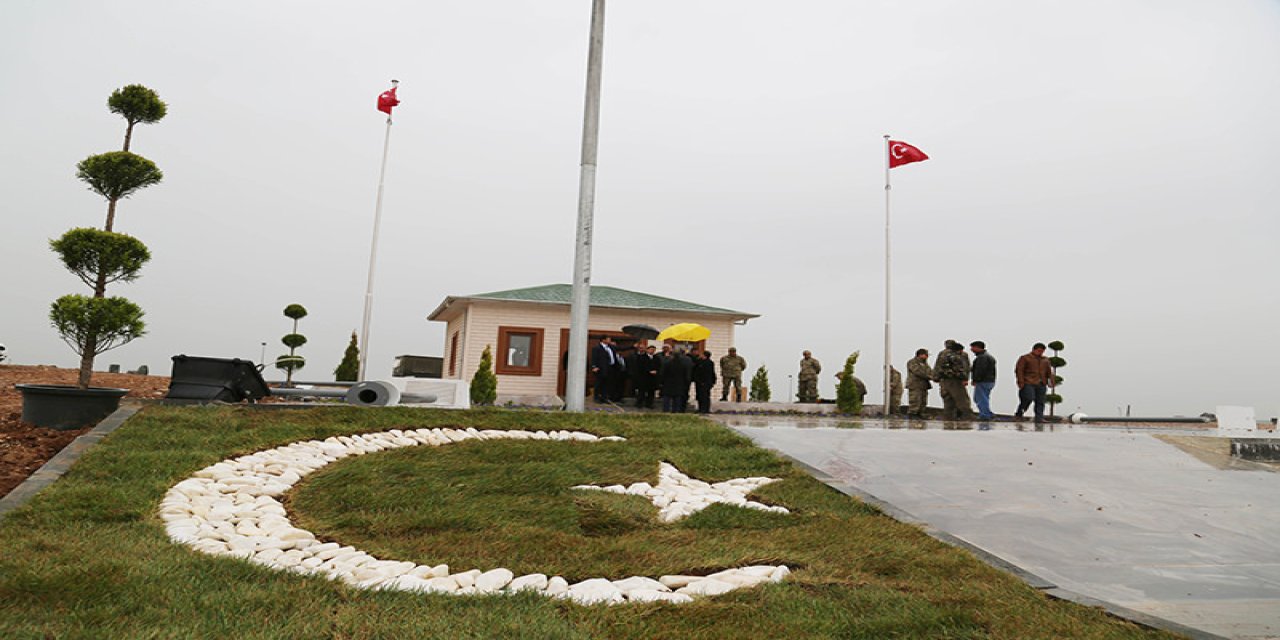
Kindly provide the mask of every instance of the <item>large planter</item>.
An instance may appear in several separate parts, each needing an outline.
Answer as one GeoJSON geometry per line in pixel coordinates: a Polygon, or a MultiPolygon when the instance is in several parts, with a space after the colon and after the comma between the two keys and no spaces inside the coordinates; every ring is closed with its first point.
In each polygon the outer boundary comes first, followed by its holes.
{"type": "Polygon", "coordinates": [[[109,388],[97,388],[81,389],[75,386],[28,384],[18,384],[14,386],[23,394],[23,421],[39,426],[61,430],[71,430],[93,425],[105,418],[117,409],[121,398],[129,392],[125,389],[109,388]]]}

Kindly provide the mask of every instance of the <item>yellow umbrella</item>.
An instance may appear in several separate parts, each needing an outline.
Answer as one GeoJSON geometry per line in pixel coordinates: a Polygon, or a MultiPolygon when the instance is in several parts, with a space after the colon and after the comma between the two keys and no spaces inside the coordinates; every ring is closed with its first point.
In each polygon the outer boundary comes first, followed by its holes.
{"type": "Polygon", "coordinates": [[[697,342],[707,339],[711,333],[709,329],[699,324],[693,323],[680,323],[666,328],[657,337],[657,341],[674,340],[680,342],[697,342]]]}

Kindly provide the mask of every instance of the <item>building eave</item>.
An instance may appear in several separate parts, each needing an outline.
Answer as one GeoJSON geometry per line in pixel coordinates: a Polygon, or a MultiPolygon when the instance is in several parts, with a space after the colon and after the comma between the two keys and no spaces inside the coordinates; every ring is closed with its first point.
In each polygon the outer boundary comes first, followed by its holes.
{"type": "MultiPolygon", "coordinates": [[[[757,314],[728,311],[686,311],[661,308],[600,304],[592,304],[591,309],[616,309],[652,313],[658,313],[681,317],[706,316],[728,318],[736,324],[745,324],[748,320],[761,317],[757,314]]],[[[567,307],[572,305],[562,302],[554,301],[516,300],[464,296],[449,296],[426,318],[430,321],[439,321],[442,314],[460,304],[484,303],[567,307]]]]}

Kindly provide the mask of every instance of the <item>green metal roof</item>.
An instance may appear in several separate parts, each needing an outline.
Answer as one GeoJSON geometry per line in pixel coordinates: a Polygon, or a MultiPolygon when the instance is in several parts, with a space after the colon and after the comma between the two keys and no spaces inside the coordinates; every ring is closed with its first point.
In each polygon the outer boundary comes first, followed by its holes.
{"type": "MultiPolygon", "coordinates": [[[[594,307],[605,307],[736,316],[743,318],[753,318],[759,315],[700,304],[607,286],[590,286],[590,304],[594,307]]],[[[572,304],[572,286],[568,284],[552,284],[540,286],[449,298],[442,308],[452,300],[493,300],[561,304],[572,304]]]]}

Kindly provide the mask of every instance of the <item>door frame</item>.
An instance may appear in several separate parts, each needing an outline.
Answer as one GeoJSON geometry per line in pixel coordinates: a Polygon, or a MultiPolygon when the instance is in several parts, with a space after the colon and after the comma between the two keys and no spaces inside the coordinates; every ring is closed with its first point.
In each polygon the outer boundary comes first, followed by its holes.
{"type": "MultiPolygon", "coordinates": [[[[588,329],[588,360],[587,365],[589,371],[591,350],[597,345],[602,337],[609,336],[619,342],[618,357],[625,357],[624,350],[633,350],[636,345],[641,344],[647,345],[648,341],[639,339],[619,331],[588,329]]],[[[557,383],[556,392],[559,397],[565,398],[567,390],[567,367],[570,329],[564,328],[560,329],[559,354],[557,369],[557,383]]],[[[593,396],[594,376],[588,375],[585,391],[585,397],[593,396]]]]}

